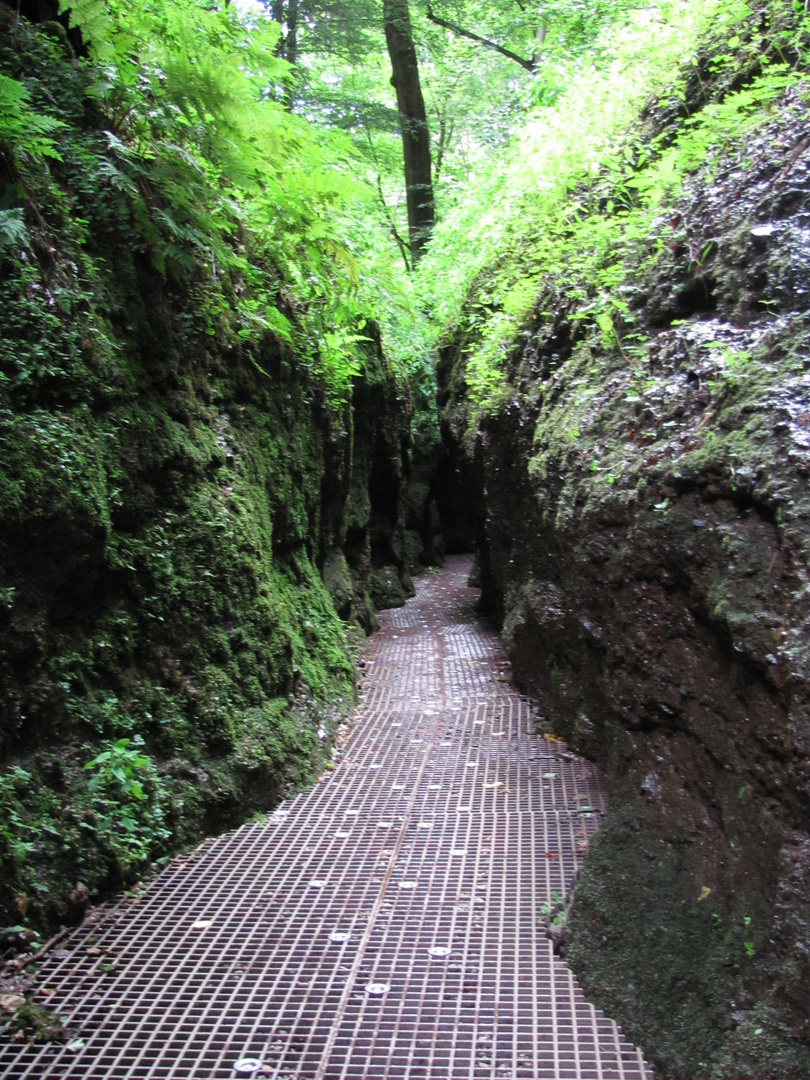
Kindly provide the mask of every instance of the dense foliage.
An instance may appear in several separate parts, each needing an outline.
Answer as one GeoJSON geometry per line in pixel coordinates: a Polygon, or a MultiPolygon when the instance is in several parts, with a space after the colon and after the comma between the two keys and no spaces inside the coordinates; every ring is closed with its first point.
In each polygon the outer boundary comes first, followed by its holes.
{"type": "MultiPolygon", "coordinates": [[[[807,20],[801,5],[779,4],[767,13],[734,0],[663,5],[634,14],[599,39],[599,66],[572,84],[553,104],[534,110],[495,168],[480,170],[460,200],[437,229],[417,285],[424,304],[434,313],[433,329],[439,341],[458,334],[467,338],[467,375],[475,408],[499,409],[507,361],[534,327],[538,296],[565,295],[576,309],[575,319],[597,325],[608,346],[617,342],[632,353],[634,323],[622,293],[627,267],[648,267],[667,245],[690,244],[686,223],[661,221],[660,206],[676,194],[684,179],[709,157],[719,164],[727,147],[767,120],[767,105],[789,85],[806,80],[807,20]],[[629,126],[646,102],[646,120],[629,126]]],[[[690,257],[697,266],[710,253],[690,250],[690,257]]]]}

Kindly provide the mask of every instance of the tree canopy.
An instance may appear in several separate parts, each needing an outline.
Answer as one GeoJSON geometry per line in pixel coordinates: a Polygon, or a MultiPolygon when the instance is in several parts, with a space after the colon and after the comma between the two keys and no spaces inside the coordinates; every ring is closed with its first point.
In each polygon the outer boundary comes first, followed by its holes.
{"type": "Polygon", "coordinates": [[[265,0],[264,8],[282,29],[276,53],[291,63],[282,96],[291,110],[324,126],[348,131],[368,168],[367,178],[379,196],[384,220],[410,266],[414,235],[419,249],[431,227],[427,219],[451,205],[457,188],[464,185],[479,165],[507,143],[520,116],[532,105],[553,103],[573,75],[599,53],[599,32],[624,15],[632,0],[583,4],[576,0],[560,0],[543,6],[512,0],[483,3],[478,0],[358,0],[265,0]],[[399,27],[399,47],[391,54],[392,30],[399,27]],[[413,43],[412,54],[404,67],[405,42],[413,43]],[[416,176],[402,176],[412,171],[414,154],[420,162],[416,176]],[[413,197],[417,189],[427,192],[424,200],[413,197]],[[388,60],[400,66],[394,77],[388,60]]]}

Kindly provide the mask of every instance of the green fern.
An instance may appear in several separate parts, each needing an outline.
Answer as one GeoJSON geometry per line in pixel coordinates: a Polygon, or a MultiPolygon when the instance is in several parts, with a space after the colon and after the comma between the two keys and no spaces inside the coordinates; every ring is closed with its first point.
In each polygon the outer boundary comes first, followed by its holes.
{"type": "Polygon", "coordinates": [[[0,210],[0,251],[17,252],[22,248],[30,247],[30,238],[23,219],[23,213],[21,209],[11,209],[9,210],[0,210]]]}
{"type": "MultiPolygon", "coordinates": [[[[261,356],[261,337],[270,333],[285,342],[299,362],[320,377],[335,399],[344,398],[363,365],[364,325],[381,304],[347,236],[356,235],[359,220],[368,234],[368,206],[374,197],[356,178],[360,171],[347,135],[319,130],[273,101],[273,88],[284,83],[289,66],[274,55],[280,28],[266,17],[243,18],[233,5],[205,5],[196,0],[152,0],[144,5],[115,0],[74,0],[73,17],[91,43],[91,61],[82,67],[81,87],[102,119],[100,129],[65,142],[71,199],[80,200],[74,219],[121,231],[135,250],[146,253],[159,273],[183,282],[196,296],[196,330],[240,346],[247,357],[261,356]]],[[[0,140],[24,166],[22,184],[29,194],[41,183],[42,168],[30,168],[42,155],[59,156],[55,137],[61,123],[35,112],[24,84],[0,76],[0,140]]],[[[15,212],[0,221],[0,243],[13,249],[25,238],[23,219],[15,212]]]]}
{"type": "Polygon", "coordinates": [[[50,135],[65,127],[62,121],[35,112],[30,103],[30,94],[24,85],[16,79],[0,74],[0,144],[4,144],[15,155],[26,155],[36,160],[47,156],[61,161],[60,153],[50,135]]]}

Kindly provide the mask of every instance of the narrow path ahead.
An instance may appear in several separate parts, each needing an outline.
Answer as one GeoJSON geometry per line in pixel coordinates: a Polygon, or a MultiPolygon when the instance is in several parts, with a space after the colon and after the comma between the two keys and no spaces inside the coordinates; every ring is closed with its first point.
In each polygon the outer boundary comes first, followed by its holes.
{"type": "Polygon", "coordinates": [[[534,734],[530,708],[501,678],[503,663],[498,640],[474,618],[466,559],[452,559],[444,573],[419,580],[415,600],[385,617],[369,661],[363,697],[339,766],[319,784],[276,811],[267,824],[248,825],[171,864],[139,902],[117,908],[100,927],[81,928],[64,951],[43,962],[39,984],[56,1010],[79,1026],[84,1046],[0,1051],[0,1076],[19,1078],[232,1078],[240,1074],[313,1080],[573,1078],[639,1080],[652,1075],[614,1024],[586,1002],[568,968],[554,957],[537,913],[554,893],[565,894],[593,833],[604,798],[592,766],[534,734]]]}

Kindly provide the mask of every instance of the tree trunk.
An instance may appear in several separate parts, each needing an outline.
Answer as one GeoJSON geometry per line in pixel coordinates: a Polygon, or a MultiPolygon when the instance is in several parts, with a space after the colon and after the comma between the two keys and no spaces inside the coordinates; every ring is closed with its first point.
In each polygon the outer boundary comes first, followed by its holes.
{"type": "MultiPolygon", "coordinates": [[[[298,40],[297,36],[299,0],[289,0],[286,18],[287,26],[287,32],[285,40],[285,58],[294,68],[297,63],[298,55],[298,40]]],[[[296,77],[294,73],[288,81],[284,104],[286,109],[291,112],[294,104],[296,87],[296,77]]]]}
{"type": "Polygon", "coordinates": [[[294,65],[297,61],[298,53],[298,41],[297,36],[299,9],[299,0],[288,0],[286,16],[286,20],[287,32],[285,38],[285,58],[289,63],[294,65]]]}
{"type": "MultiPolygon", "coordinates": [[[[276,48],[276,55],[285,60],[294,67],[297,63],[298,53],[298,44],[297,33],[299,13],[299,0],[273,0],[271,11],[272,18],[282,26],[282,34],[276,48]]],[[[295,96],[295,76],[292,72],[287,83],[284,99],[285,108],[291,112],[295,96]]]]}
{"type": "Polygon", "coordinates": [[[434,200],[431,173],[431,156],[429,132],[409,14],[408,0],[383,0],[384,26],[392,70],[391,82],[396,91],[403,145],[410,246],[413,264],[419,259],[429,238],[434,222],[434,200]]]}

